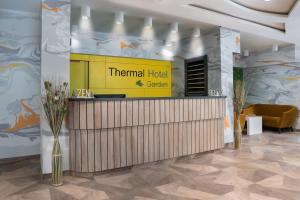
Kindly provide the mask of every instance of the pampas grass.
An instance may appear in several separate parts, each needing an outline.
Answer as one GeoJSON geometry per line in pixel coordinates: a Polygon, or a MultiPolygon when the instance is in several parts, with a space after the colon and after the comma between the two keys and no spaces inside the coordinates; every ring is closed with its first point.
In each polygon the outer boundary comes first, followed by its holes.
{"type": "Polygon", "coordinates": [[[236,149],[239,149],[241,145],[242,132],[240,124],[240,116],[243,108],[245,104],[245,99],[246,95],[245,90],[245,85],[243,81],[239,80],[237,80],[234,85],[234,96],[233,100],[234,106],[234,110],[236,114],[236,126],[234,132],[235,143],[234,144],[236,149]]]}

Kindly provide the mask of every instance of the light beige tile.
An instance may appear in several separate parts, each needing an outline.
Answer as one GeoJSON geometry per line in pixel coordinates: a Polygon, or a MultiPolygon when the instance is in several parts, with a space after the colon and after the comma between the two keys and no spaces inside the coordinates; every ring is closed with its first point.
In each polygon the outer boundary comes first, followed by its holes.
{"type": "Polygon", "coordinates": [[[49,189],[43,189],[45,190],[40,190],[32,192],[31,192],[24,194],[15,195],[8,198],[5,200],[51,200],[51,197],[49,189]]]}
{"type": "Polygon", "coordinates": [[[94,177],[95,181],[99,184],[107,185],[120,188],[128,189],[132,189],[132,185],[129,183],[129,179],[130,179],[132,175],[131,173],[127,173],[127,174],[118,175],[110,176],[98,176],[94,177]]]}
{"type": "Polygon", "coordinates": [[[265,196],[258,194],[254,193],[250,193],[251,200],[279,200],[281,199],[271,197],[265,196]]]}
{"type": "Polygon", "coordinates": [[[219,171],[219,169],[215,167],[206,165],[187,164],[174,164],[171,166],[176,167],[189,170],[196,171],[198,172],[198,175],[202,175],[212,173],[219,171]]]}
{"type": "Polygon", "coordinates": [[[149,198],[140,196],[136,196],[135,195],[134,200],[155,200],[157,199],[149,198]]]}
{"type": "Polygon", "coordinates": [[[182,186],[180,186],[174,183],[170,183],[172,184],[168,184],[156,187],[157,190],[164,194],[171,195],[179,197],[195,199],[212,199],[217,197],[218,196],[210,193],[203,192],[199,190],[197,190],[182,186]]]}
{"type": "Polygon", "coordinates": [[[108,197],[106,193],[102,191],[98,191],[93,189],[88,188],[74,185],[63,185],[65,186],[61,186],[54,189],[56,189],[66,194],[75,198],[76,199],[88,198],[92,198],[96,196],[95,195],[99,198],[97,199],[108,199],[108,197]]]}

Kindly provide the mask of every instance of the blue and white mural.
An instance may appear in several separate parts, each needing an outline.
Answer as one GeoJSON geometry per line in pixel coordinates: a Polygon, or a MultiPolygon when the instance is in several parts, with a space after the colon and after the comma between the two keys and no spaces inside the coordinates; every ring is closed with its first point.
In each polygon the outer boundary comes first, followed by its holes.
{"type": "Polygon", "coordinates": [[[40,131],[39,127],[40,117],[40,19],[38,14],[25,12],[0,9],[0,97],[0,158],[4,158],[39,154],[40,150],[40,131]]]}

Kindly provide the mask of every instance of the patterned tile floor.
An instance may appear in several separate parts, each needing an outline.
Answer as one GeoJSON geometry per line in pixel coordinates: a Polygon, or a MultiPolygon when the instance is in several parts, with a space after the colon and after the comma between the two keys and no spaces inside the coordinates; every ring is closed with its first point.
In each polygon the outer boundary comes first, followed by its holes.
{"type": "Polygon", "coordinates": [[[87,200],[118,199],[151,200],[155,199],[160,200],[196,199],[205,200],[300,200],[300,133],[290,133],[280,134],[265,133],[262,135],[243,138],[243,147],[238,152],[229,148],[216,152],[199,155],[193,158],[183,158],[179,160],[172,160],[140,166],[112,173],[96,176],[91,179],[67,176],[64,177],[64,186],[56,187],[41,183],[39,172],[39,160],[27,160],[8,165],[0,164],[0,199],[15,200],[72,200],[82,199],[87,200]]]}

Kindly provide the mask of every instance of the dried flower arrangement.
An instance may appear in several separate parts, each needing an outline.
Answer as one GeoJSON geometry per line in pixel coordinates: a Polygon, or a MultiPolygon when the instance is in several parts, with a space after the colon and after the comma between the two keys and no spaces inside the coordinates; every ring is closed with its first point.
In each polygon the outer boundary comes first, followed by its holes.
{"type": "Polygon", "coordinates": [[[45,94],[42,98],[42,103],[44,110],[45,115],[54,137],[54,141],[52,153],[52,184],[57,186],[62,184],[62,157],[60,145],[59,141],[59,137],[64,119],[67,113],[68,103],[68,84],[64,83],[61,85],[55,86],[54,87],[50,81],[44,81],[45,94]]]}

